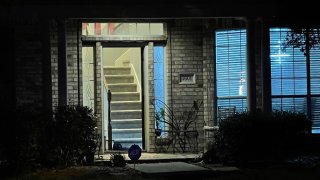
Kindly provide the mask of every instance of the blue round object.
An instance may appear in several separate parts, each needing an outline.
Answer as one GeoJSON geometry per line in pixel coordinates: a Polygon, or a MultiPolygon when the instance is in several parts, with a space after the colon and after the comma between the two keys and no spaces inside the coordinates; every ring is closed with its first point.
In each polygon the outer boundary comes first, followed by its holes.
{"type": "Polygon", "coordinates": [[[134,144],[128,149],[128,155],[131,160],[136,161],[141,157],[141,149],[138,145],[134,144]]]}

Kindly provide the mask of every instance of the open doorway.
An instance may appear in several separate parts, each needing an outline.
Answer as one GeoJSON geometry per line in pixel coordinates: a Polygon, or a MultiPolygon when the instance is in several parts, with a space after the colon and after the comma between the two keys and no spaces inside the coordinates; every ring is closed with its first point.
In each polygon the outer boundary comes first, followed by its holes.
{"type": "MultiPolygon", "coordinates": [[[[142,149],[143,143],[143,113],[142,98],[143,94],[142,81],[142,64],[141,47],[102,47],[102,54],[103,74],[104,78],[103,85],[105,90],[110,90],[112,94],[111,103],[111,112],[110,112],[112,128],[113,149],[128,149],[133,144],[138,144],[142,149]]],[[[106,116],[109,114],[106,112],[104,118],[105,125],[104,129],[106,136],[108,133],[108,119],[106,116]]],[[[107,100],[106,96],[103,97],[107,100]]]]}

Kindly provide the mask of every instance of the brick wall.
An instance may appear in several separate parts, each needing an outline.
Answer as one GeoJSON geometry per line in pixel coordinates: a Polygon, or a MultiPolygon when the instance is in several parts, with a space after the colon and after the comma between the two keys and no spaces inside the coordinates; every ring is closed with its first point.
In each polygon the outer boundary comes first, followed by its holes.
{"type": "Polygon", "coordinates": [[[58,26],[56,21],[52,20],[50,23],[49,30],[50,28],[50,50],[51,68],[51,80],[52,88],[51,86],[52,94],[52,107],[54,111],[57,106],[58,106],[58,26]]]}
{"type": "MultiPolygon", "coordinates": [[[[79,100],[81,96],[78,91],[80,87],[79,86],[78,82],[78,52],[80,53],[81,49],[81,44],[78,51],[78,43],[80,43],[81,42],[76,40],[78,39],[76,38],[80,38],[80,35],[78,36],[77,32],[80,31],[80,25],[79,25],[77,20],[67,20],[66,23],[66,49],[67,71],[67,92],[68,104],[76,105],[80,103],[79,100]]],[[[81,66],[79,64],[79,71],[81,66]]],[[[81,53],[80,55],[79,53],[79,57],[81,57],[81,53]]]]}
{"type": "Polygon", "coordinates": [[[203,73],[204,89],[203,94],[204,92],[204,119],[205,125],[209,126],[213,126],[214,124],[215,110],[214,112],[215,101],[214,103],[215,98],[214,93],[215,95],[215,65],[214,61],[215,57],[214,48],[214,36],[213,27],[212,23],[208,20],[207,20],[203,22],[203,73]]]}
{"type": "Polygon", "coordinates": [[[25,22],[20,24],[16,24],[15,29],[15,37],[14,39],[15,45],[14,49],[15,53],[15,69],[16,99],[18,105],[23,105],[36,108],[43,106],[43,73],[42,69],[43,57],[43,50],[44,52],[41,33],[42,35],[41,23],[38,21],[25,20],[25,22]]]}
{"type": "MultiPolygon", "coordinates": [[[[82,45],[80,39],[80,35],[78,36],[77,31],[80,26],[76,20],[67,20],[65,22],[66,44],[66,52],[67,74],[67,104],[74,105],[81,104],[81,94],[82,92],[79,86],[81,87],[81,62],[79,62],[79,68],[78,66],[78,54],[81,58],[81,50],[82,45]],[[78,75],[80,75],[80,83],[78,80],[78,75]],[[78,74],[78,68],[80,73],[78,74]],[[80,96],[80,101],[78,100],[80,96]],[[77,42],[78,37],[79,39],[77,42]]],[[[51,69],[52,96],[52,104],[54,110],[58,104],[58,44],[58,23],[53,19],[50,24],[50,47],[51,69]]]]}
{"type": "MultiPolygon", "coordinates": [[[[194,100],[203,100],[204,85],[203,76],[203,62],[202,21],[196,20],[173,20],[168,26],[168,31],[167,56],[167,94],[168,104],[172,107],[175,114],[178,115],[183,111],[191,108],[194,100]],[[195,84],[180,84],[179,81],[181,73],[195,73],[196,80],[195,84]]],[[[197,127],[194,127],[194,124],[191,125],[191,129],[196,128],[200,132],[198,141],[200,146],[199,147],[200,151],[203,137],[202,130],[204,119],[203,107],[202,106],[198,116],[197,127]]]]}

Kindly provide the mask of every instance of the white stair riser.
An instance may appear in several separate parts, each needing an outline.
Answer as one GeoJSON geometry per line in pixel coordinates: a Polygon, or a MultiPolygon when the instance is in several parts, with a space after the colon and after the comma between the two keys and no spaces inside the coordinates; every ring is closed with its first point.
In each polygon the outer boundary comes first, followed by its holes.
{"type": "Polygon", "coordinates": [[[141,108],[141,102],[130,102],[116,103],[112,103],[111,101],[111,109],[114,110],[141,110],[142,106],[141,108]]]}
{"type": "Polygon", "coordinates": [[[142,118],[142,114],[141,111],[137,111],[133,112],[129,111],[130,112],[123,111],[125,112],[111,112],[111,120],[116,119],[140,119],[142,118]]]}
{"type": "Polygon", "coordinates": [[[123,149],[128,149],[134,144],[141,146],[139,147],[142,148],[142,142],[141,141],[139,142],[127,142],[129,143],[124,142],[120,142],[122,146],[123,149]]]}
{"type": "Polygon", "coordinates": [[[133,132],[125,131],[121,132],[121,131],[119,132],[113,132],[113,140],[116,140],[118,138],[142,138],[142,133],[141,131],[133,132]]]}
{"type": "Polygon", "coordinates": [[[132,76],[115,76],[117,77],[109,76],[104,77],[106,78],[107,83],[113,84],[118,83],[133,83],[134,81],[134,77],[132,76]]]}
{"type": "Polygon", "coordinates": [[[104,74],[107,75],[130,75],[131,71],[130,72],[130,68],[104,68],[104,74]]]}
{"type": "Polygon", "coordinates": [[[112,94],[112,101],[139,101],[140,99],[140,94],[138,93],[131,93],[129,94],[112,94]]]}
{"type": "Polygon", "coordinates": [[[115,121],[110,122],[112,123],[112,127],[113,129],[117,129],[124,128],[122,129],[137,128],[142,128],[142,123],[141,119],[140,121],[126,121],[120,122],[115,120],[115,121]]]}
{"type": "Polygon", "coordinates": [[[137,85],[135,84],[126,84],[122,85],[116,84],[112,84],[114,85],[108,85],[108,89],[110,89],[112,93],[113,92],[136,92],[137,88],[137,85]]]}

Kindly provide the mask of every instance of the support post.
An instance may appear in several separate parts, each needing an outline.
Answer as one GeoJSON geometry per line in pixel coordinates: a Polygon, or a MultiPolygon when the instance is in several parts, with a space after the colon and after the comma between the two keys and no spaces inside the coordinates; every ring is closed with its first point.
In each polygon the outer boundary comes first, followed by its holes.
{"type": "Polygon", "coordinates": [[[108,150],[112,150],[112,132],[111,117],[111,107],[110,102],[111,104],[111,98],[112,94],[109,88],[108,93],[108,150]]]}
{"type": "Polygon", "coordinates": [[[267,23],[262,18],[261,23],[261,57],[262,83],[262,111],[267,113],[271,113],[272,111],[272,105],[271,86],[271,75],[270,56],[270,42],[269,27],[267,23]]]}
{"type": "Polygon", "coordinates": [[[248,17],[247,20],[247,103],[248,111],[252,111],[252,112],[256,110],[256,80],[255,61],[255,19],[252,17],[248,17]]]}

